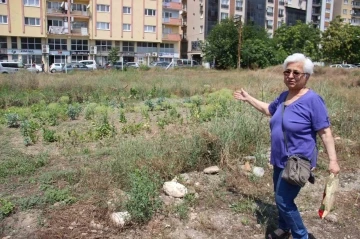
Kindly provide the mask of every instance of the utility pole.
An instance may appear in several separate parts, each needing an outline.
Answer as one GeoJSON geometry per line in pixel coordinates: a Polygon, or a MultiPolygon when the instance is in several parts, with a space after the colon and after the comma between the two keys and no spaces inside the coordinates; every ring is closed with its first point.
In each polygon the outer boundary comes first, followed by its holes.
{"type": "Polygon", "coordinates": [[[240,16],[237,20],[238,26],[239,35],[238,44],[238,67],[236,68],[240,69],[241,67],[241,53],[242,37],[242,23],[241,18],[240,16]]]}

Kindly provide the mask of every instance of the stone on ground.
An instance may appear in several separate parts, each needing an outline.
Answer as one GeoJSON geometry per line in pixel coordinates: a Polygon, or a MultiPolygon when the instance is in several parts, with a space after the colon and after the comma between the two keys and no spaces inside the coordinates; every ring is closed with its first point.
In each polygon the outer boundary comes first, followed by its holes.
{"type": "Polygon", "coordinates": [[[179,183],[171,181],[169,182],[165,182],[163,186],[163,188],[164,192],[168,195],[176,198],[180,198],[184,197],[187,193],[187,188],[183,185],[179,183]]]}

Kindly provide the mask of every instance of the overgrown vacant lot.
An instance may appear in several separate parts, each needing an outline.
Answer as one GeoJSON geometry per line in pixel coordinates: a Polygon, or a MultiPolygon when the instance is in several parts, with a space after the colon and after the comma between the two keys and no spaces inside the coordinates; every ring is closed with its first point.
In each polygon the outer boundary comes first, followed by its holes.
{"type": "MultiPolygon", "coordinates": [[[[282,81],[282,67],[276,67],[258,71],[218,71],[206,70],[132,71],[122,72],[100,71],[66,75],[60,74],[0,75],[0,237],[23,238],[261,238],[276,226],[276,211],[273,198],[271,176],[272,171],[268,163],[269,133],[268,119],[246,104],[232,100],[232,91],[243,86],[248,92],[262,100],[271,102],[285,87],[282,81]],[[176,178],[188,188],[188,194],[182,199],[174,199],[166,196],[162,189],[163,182],[176,178]],[[123,228],[114,227],[109,218],[112,212],[129,211],[132,220],[123,228]],[[258,177],[242,168],[249,157],[251,167],[261,167],[265,169],[264,177],[258,177]],[[221,169],[217,175],[204,174],[203,169],[215,165],[221,169]]],[[[357,238],[360,233],[360,179],[359,175],[360,145],[360,70],[346,70],[326,68],[317,68],[307,85],[323,96],[328,107],[334,133],[341,168],[340,183],[336,204],[329,220],[320,220],[317,214],[327,173],[327,159],[321,144],[316,184],[306,186],[297,200],[306,224],[317,238],[357,238]]]]}

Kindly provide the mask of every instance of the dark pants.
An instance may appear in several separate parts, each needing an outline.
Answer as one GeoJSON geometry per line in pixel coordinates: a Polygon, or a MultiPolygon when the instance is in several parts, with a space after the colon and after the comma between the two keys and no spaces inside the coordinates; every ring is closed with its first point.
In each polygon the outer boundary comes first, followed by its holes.
{"type": "Polygon", "coordinates": [[[294,201],[302,187],[290,184],[281,178],[282,173],[284,169],[274,166],[273,178],[275,197],[275,201],[278,209],[279,217],[279,228],[286,231],[291,230],[292,236],[295,239],[308,239],[308,233],[306,228],[303,223],[301,216],[294,201]]]}

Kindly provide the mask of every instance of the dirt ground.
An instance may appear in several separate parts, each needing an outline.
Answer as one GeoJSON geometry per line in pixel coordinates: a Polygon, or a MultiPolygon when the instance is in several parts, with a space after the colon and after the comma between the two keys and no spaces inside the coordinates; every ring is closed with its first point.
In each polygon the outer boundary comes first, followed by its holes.
{"type": "MultiPolygon", "coordinates": [[[[108,210],[85,202],[79,202],[70,206],[55,205],[45,211],[31,210],[14,214],[2,221],[2,231],[1,238],[112,238],[127,238],[131,239],[140,238],[196,239],[209,238],[265,238],[266,232],[274,229],[276,222],[276,210],[271,195],[272,183],[270,183],[271,169],[267,169],[265,176],[256,183],[265,194],[257,198],[252,196],[253,210],[237,214],[228,204],[243,199],[254,190],[260,190],[255,188],[251,188],[251,184],[247,183],[248,178],[243,177],[243,183],[247,187],[234,189],[224,185],[226,178],[225,172],[215,175],[207,175],[200,172],[193,172],[188,174],[190,178],[186,184],[186,186],[197,193],[198,197],[197,204],[190,208],[187,219],[180,219],[178,215],[165,210],[158,213],[150,222],[143,226],[130,225],[122,229],[116,228],[110,223],[108,210]]],[[[359,238],[360,232],[360,184],[359,171],[346,171],[341,174],[339,190],[336,196],[336,204],[334,210],[327,219],[321,220],[317,213],[322,196],[325,177],[318,174],[315,185],[307,184],[302,190],[297,199],[297,203],[308,229],[318,239],[339,238],[359,238]]]]}

